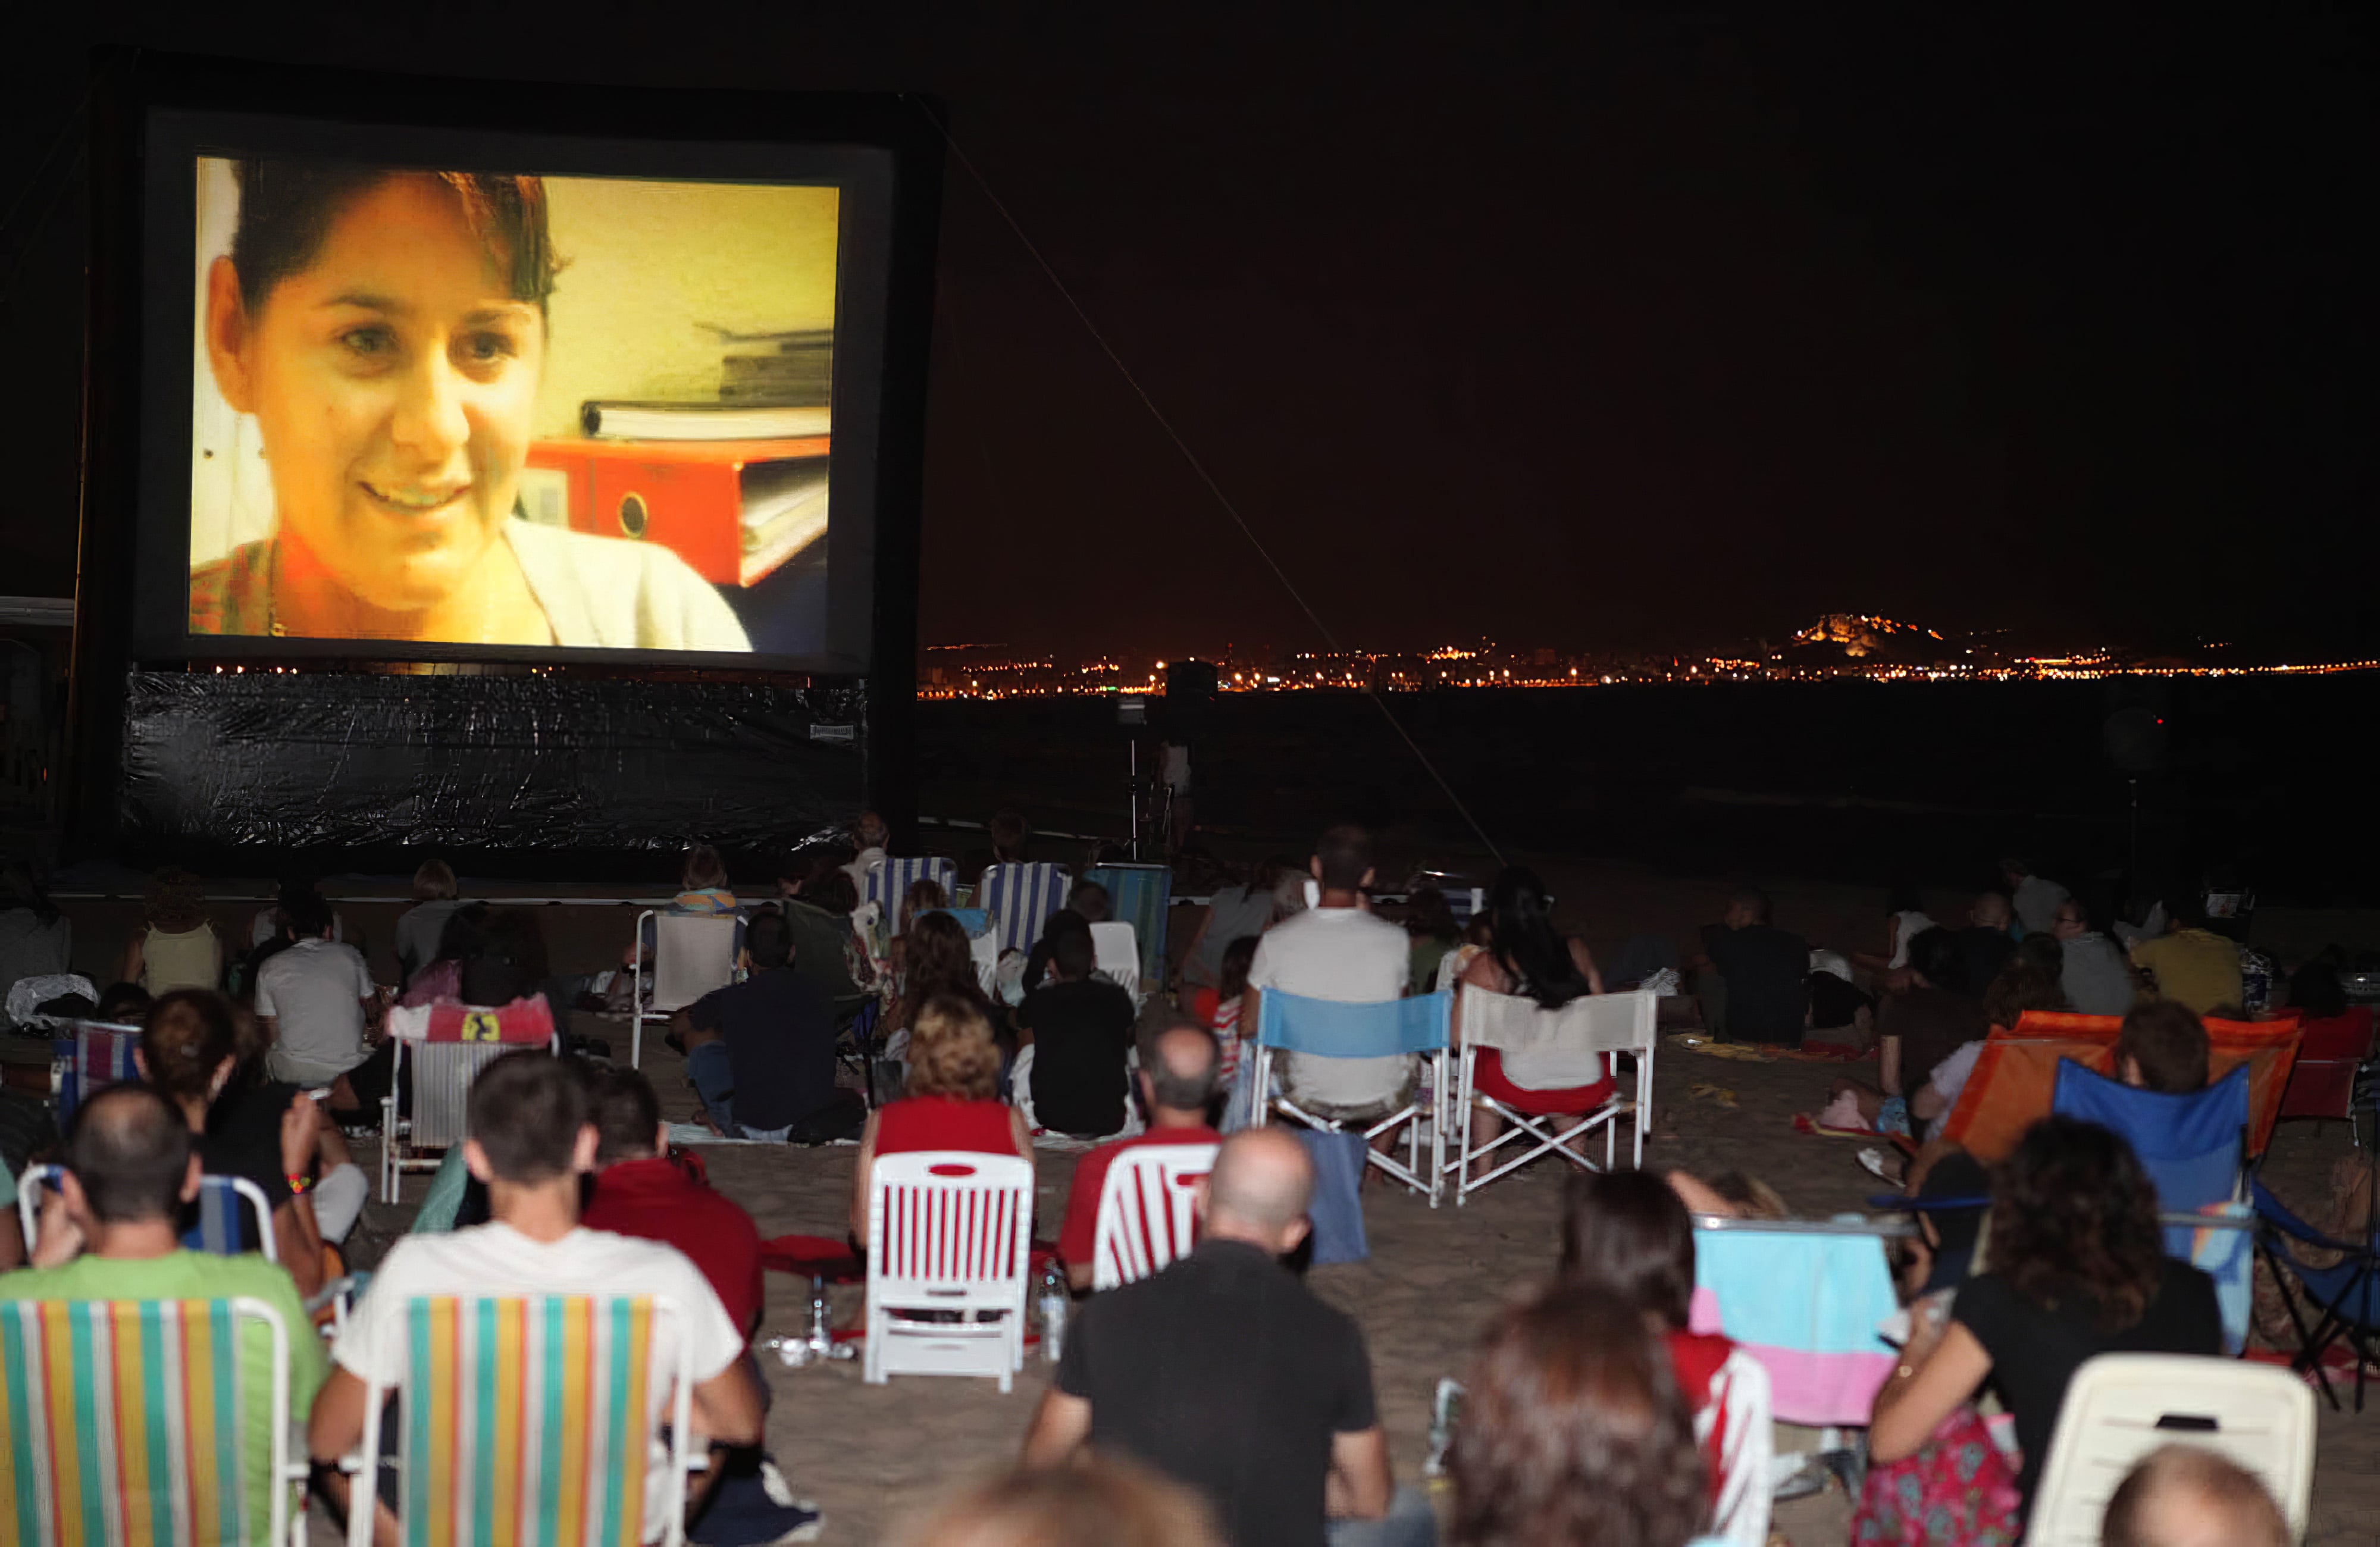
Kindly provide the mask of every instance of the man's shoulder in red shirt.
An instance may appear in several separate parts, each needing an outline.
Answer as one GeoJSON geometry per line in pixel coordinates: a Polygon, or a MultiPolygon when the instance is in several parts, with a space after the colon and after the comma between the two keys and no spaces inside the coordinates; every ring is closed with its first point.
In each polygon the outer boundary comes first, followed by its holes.
{"type": "Polygon", "coordinates": [[[1128,1149],[1156,1145],[1219,1144],[1222,1137],[1210,1127],[1202,1125],[1187,1127],[1161,1127],[1096,1148],[1083,1155],[1075,1171],[1058,1245],[1058,1257],[1070,1267],[1087,1266],[1093,1261],[1098,1209],[1107,1173],[1117,1156],[1128,1149]]]}
{"type": "Polygon", "coordinates": [[[759,1235],[750,1216],[740,1207],[665,1157],[618,1162],[601,1170],[580,1223],[589,1228],[662,1242],[682,1251],[705,1274],[734,1323],[749,1338],[764,1302],[759,1235]]]}

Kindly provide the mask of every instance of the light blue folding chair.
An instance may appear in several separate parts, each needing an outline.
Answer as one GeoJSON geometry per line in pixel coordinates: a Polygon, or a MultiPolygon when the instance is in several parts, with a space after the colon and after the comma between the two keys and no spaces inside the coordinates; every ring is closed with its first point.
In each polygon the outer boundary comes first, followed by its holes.
{"type": "Polygon", "coordinates": [[[1103,886],[1110,894],[1110,920],[1132,924],[1140,954],[1140,981],[1153,989],[1164,986],[1168,963],[1166,931],[1171,904],[1172,870],[1165,865],[1110,864],[1087,869],[1082,879],[1103,886]]]}
{"type": "Polygon", "coordinates": [[[1427,1196],[1434,1209],[1439,1200],[1444,1165],[1444,1100],[1449,1089],[1447,1061],[1453,997],[1444,993],[1373,1003],[1353,1004],[1313,999],[1268,989],[1258,994],[1254,1120],[1260,1126],[1275,1115],[1319,1130],[1361,1135],[1366,1160],[1408,1188],[1427,1196]],[[1359,1127],[1318,1114],[1292,1090],[1276,1092],[1273,1069],[1279,1053],[1320,1059],[1421,1059],[1428,1065],[1404,1085],[1401,1104],[1359,1127]],[[1373,1139],[1406,1128],[1408,1158],[1402,1163],[1373,1147],[1373,1139]],[[1430,1156],[1424,1170],[1420,1126],[1427,1120],[1430,1156]],[[1419,1075],[1427,1074],[1427,1093],[1419,1075]]]}
{"type": "Polygon", "coordinates": [[[920,879],[930,879],[940,883],[947,899],[955,900],[957,870],[953,861],[939,857],[888,858],[868,871],[862,890],[862,900],[877,903],[881,912],[887,939],[899,935],[901,926],[901,902],[910,886],[920,879]]]}
{"type": "Polygon", "coordinates": [[[1000,951],[1032,949],[1050,916],[1062,907],[1070,883],[1065,870],[1052,862],[1016,863],[992,865],[984,871],[974,898],[975,905],[989,910],[997,922],[1000,951]]]}
{"type": "MultiPolygon", "coordinates": [[[[252,1251],[261,1253],[267,1261],[277,1261],[277,1246],[271,1224],[271,1209],[261,1188],[243,1177],[210,1175],[201,1177],[196,1221],[182,1236],[186,1249],[225,1257],[252,1251]]],[[[65,1168],[55,1164],[30,1166],[20,1179],[18,1203],[20,1224],[29,1249],[35,1241],[42,1193],[56,1187],[65,1168]]]]}
{"type": "MultiPolygon", "coordinates": [[[[2249,1121],[2250,1069],[2243,1064],[2202,1091],[2174,1094],[2127,1087],[2069,1058],[2059,1060],[2055,1078],[2051,1112],[2104,1126],[2125,1138],[2155,1186],[2161,1209],[2169,1213],[2192,1213],[2243,1200],[2245,1131],[2249,1121]]],[[[2192,1258],[2192,1229],[2169,1225],[2164,1234],[2167,1254],[2187,1261],[2192,1258]]]]}

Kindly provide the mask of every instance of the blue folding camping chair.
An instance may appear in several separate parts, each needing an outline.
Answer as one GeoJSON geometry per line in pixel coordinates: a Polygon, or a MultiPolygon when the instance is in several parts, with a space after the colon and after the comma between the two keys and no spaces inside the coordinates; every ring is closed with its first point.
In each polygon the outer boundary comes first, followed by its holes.
{"type": "MultiPolygon", "coordinates": [[[[2339,1240],[2303,1222],[2258,1181],[2252,1186],[2252,1201],[2259,1226],[2257,1247],[2271,1270],[2301,1346],[2291,1366],[2301,1374],[2311,1370],[2335,1411],[2339,1406],[2322,1358],[2332,1345],[2344,1340],[2356,1356],[2355,1410],[2362,1411],[2367,1371],[2380,1358],[2380,1188],[2367,1189],[2367,1210],[2360,1243],[2339,1240]],[[2325,1265],[2310,1265],[2295,1249],[2307,1248],[2337,1255],[2337,1261],[2325,1265]],[[2309,1325],[2307,1311],[2317,1312],[2309,1325]]],[[[2380,1117],[2380,1094],[2366,1090],[2362,1102],[2380,1117]]]]}
{"type": "MultiPolygon", "coordinates": [[[[2202,1091],[2175,1094],[2136,1089],[2093,1071],[2070,1059],[2060,1059],[2056,1075],[2051,1112],[2102,1125],[2125,1138],[2155,1185],[2161,1209],[2169,1213],[2196,1213],[2241,1199],[2251,1075],[2244,1063],[2202,1091]]],[[[2192,1230],[2169,1224],[2164,1232],[2167,1254],[2186,1261],[2192,1257],[2192,1230]]]]}
{"type": "Polygon", "coordinates": [[[1317,1000],[1268,989],[1259,993],[1254,1088],[1259,1126],[1274,1115],[1325,1131],[1361,1135],[1366,1159],[1437,1206],[1443,1185],[1445,1129],[1442,1108],[1449,1090],[1447,1061],[1453,997],[1446,993],[1360,1004],[1317,1000]],[[1407,1084],[1400,1105],[1359,1126],[1324,1116],[1301,1104],[1294,1089],[1274,1095],[1274,1060],[1281,1053],[1324,1059],[1421,1058],[1427,1062],[1427,1091],[1419,1078],[1407,1084]],[[1370,1146],[1373,1139],[1402,1127],[1407,1128],[1407,1159],[1403,1163],[1370,1146]],[[1430,1127],[1430,1158],[1423,1170],[1419,1125],[1427,1117],[1430,1127]]]}

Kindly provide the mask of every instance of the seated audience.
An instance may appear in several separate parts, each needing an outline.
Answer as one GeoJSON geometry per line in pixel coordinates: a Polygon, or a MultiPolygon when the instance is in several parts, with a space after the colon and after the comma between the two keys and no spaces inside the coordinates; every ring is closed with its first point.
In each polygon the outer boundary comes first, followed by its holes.
{"type": "Polygon", "coordinates": [[[930,910],[943,909],[950,906],[948,895],[940,882],[929,876],[921,876],[911,883],[905,892],[900,903],[898,920],[900,933],[905,937],[918,916],[930,910]]]}
{"type": "Polygon", "coordinates": [[[1213,893],[1205,914],[1185,950],[1181,968],[1182,981],[1195,986],[1214,986],[1220,981],[1223,953],[1241,936],[1260,936],[1275,920],[1278,906],[1272,891],[1280,877],[1275,865],[1269,861],[1258,867],[1254,878],[1221,886],[1213,893]]]}
{"type": "Polygon", "coordinates": [[[863,1247],[868,1238],[868,1192],[872,1162],[881,1154],[948,1150],[1016,1155],[1031,1165],[1035,1151],[1022,1114],[998,1098],[1001,1056],[988,1021],[974,1000],[944,993],[922,1003],[910,1028],[905,1097],[871,1112],[867,1120],[855,1170],[850,1233],[863,1247]]]}
{"type": "Polygon", "coordinates": [[[1907,966],[1911,943],[1924,931],[1939,927],[1924,907],[1921,893],[1912,885],[1898,883],[1887,895],[1885,946],[1881,954],[1854,951],[1850,954],[1852,963],[1876,976],[1882,987],[1892,990],[1899,986],[1893,980],[1907,966]]]}
{"type": "Polygon", "coordinates": [[[103,1023],[119,1026],[138,1026],[153,1002],[151,995],[137,984],[119,982],[103,991],[97,1003],[95,1017],[103,1023]]]}
{"type": "Polygon", "coordinates": [[[2120,1016],[2138,999],[2137,982],[2119,945],[2092,925],[2088,909],[2080,899],[2070,896],[2058,905],[2051,934],[2063,947],[2060,983],[2073,1011],[2086,1015],[2120,1016]]]}
{"type": "Polygon", "coordinates": [[[1219,981],[1212,985],[1194,988],[1189,1000],[1191,1014],[1213,1032],[1220,1045],[1221,1062],[1218,1076],[1218,1089],[1227,1092],[1234,1087],[1246,1040],[1252,1039],[1256,1029],[1254,1019],[1245,1015],[1248,977],[1261,937],[1249,933],[1231,942],[1222,954],[1219,981]]]}
{"type": "Polygon", "coordinates": [[[1970,908],[1968,926],[1956,932],[1961,965],[1955,991],[1978,998],[2015,951],[2016,942],[2009,927],[2012,917],[2009,898],[1998,892],[1985,892],[1978,895],[1970,908]]]}
{"type": "Polygon", "coordinates": [[[367,1033],[378,1013],[377,991],[359,951],[331,940],[330,907],[315,893],[293,897],[289,920],[292,944],[261,966],[255,986],[255,1007],[261,1033],[268,1043],[267,1066],[273,1078],[301,1088],[332,1087],[334,1110],[375,1115],[390,1083],[394,1049],[384,1043],[375,1052],[367,1033]]]}
{"type": "Polygon", "coordinates": [[[411,885],[415,905],[397,918],[395,932],[400,986],[409,986],[412,976],[443,954],[442,949],[447,920],[465,905],[458,899],[457,877],[445,860],[431,856],[418,868],[411,885]]]}
{"type": "Polygon", "coordinates": [[[1847,1047],[1863,1054],[1874,1042],[1874,996],[1855,985],[1851,960],[1840,953],[1821,949],[1811,952],[1807,980],[1808,1005],[1805,1020],[1806,1032],[1832,1032],[1825,1041],[1837,1047],[1847,1047]]]}
{"type": "Polygon", "coordinates": [[[793,858],[780,882],[781,909],[793,939],[793,970],[815,984],[835,1004],[839,1019],[848,1017],[875,978],[874,967],[850,917],[857,906],[858,894],[831,851],[813,848],[793,858]]]}
{"type": "Polygon", "coordinates": [[[1451,1540],[1460,1547],[1686,1547],[1702,1537],[1709,1510],[1706,1468],[1658,1337],[1633,1305],[1595,1288],[1562,1284],[1499,1316],[1465,1380],[1463,1413],[1449,1457],[1454,1486],[1451,1540]]]}
{"type": "Polygon", "coordinates": [[[2071,1009],[2063,987],[2064,949],[2053,934],[2033,934],[2026,937],[1985,990],[1981,1005],[1987,1023],[1994,1028],[2013,1029],[2028,1012],[2062,1012],[2071,1009]]]}
{"type": "Polygon", "coordinates": [[[682,869],[680,889],[669,907],[673,914],[718,915],[735,913],[739,903],[730,884],[726,867],[717,849],[708,844],[698,843],[687,849],[682,869]]]}
{"type": "Polygon", "coordinates": [[[1024,991],[1028,994],[1050,981],[1052,958],[1060,941],[1070,936],[1078,936],[1087,944],[1091,942],[1090,919],[1070,906],[1053,911],[1044,922],[1041,933],[1027,955],[1021,981],[1024,991]]]}
{"type": "Polygon", "coordinates": [[[1090,924],[1110,921],[1112,899],[1106,887],[1096,881],[1079,880],[1069,888],[1065,905],[1090,924]]]}
{"type": "MultiPolygon", "coordinates": [[[[287,872],[278,885],[273,903],[253,914],[248,944],[251,956],[257,948],[289,938],[287,912],[290,901],[297,896],[320,893],[319,882],[312,872],[287,872]]],[[[347,942],[344,917],[334,911],[331,939],[343,943],[347,942]]]]}
{"type": "Polygon", "coordinates": [[[2240,1016],[2244,995],[2239,949],[2234,942],[2205,928],[2203,903],[2193,892],[2175,905],[2167,933],[2160,937],[2144,940],[2132,947],[2130,960],[2148,980],[2147,996],[2179,1004],[2203,1017],[2240,1016]]]}
{"type": "Polygon", "coordinates": [[[2141,1005],[2125,1015],[2112,1055],[2113,1071],[2126,1085],[2165,1093],[2184,1094],[2204,1090],[2210,1081],[2210,1042],[2200,1017],[2178,1003],[2159,1001],[2141,1005]]]}
{"type": "Polygon", "coordinates": [[[1133,996],[1114,983],[1095,975],[1096,961],[1088,926],[1059,937],[1051,955],[1052,981],[1030,991],[1014,1015],[1020,1048],[1014,1079],[1022,1102],[1030,1101],[1030,1119],[1046,1130],[1079,1138],[1098,1138],[1123,1132],[1126,1122],[1126,1061],[1135,1013],[1133,996]]]}
{"type": "Polygon", "coordinates": [[[396,1003],[404,1007],[416,1007],[443,1001],[461,1003],[461,974],[464,962],[479,955],[481,938],[492,910],[487,903],[476,902],[460,906],[446,916],[438,942],[431,949],[431,955],[410,973],[396,1003]]]}
{"type": "Polygon", "coordinates": [[[2010,910],[2025,936],[2052,934],[2059,907],[2071,896],[2065,886],[2034,873],[2026,859],[2011,856],[2000,861],[2001,878],[2008,891],[2010,910]]]}
{"type": "Polygon", "coordinates": [[[1204,1499],[1122,1455],[1087,1453],[1062,1468],[1025,1468],[956,1490],[914,1518],[897,1525],[890,1540],[893,1547],[1223,1547],[1224,1541],[1204,1499]]]}
{"type": "Polygon", "coordinates": [[[63,975],[70,971],[72,922],[55,907],[25,862],[11,859],[0,867],[0,1001],[16,982],[26,978],[63,975]]]}
{"type": "Polygon", "coordinates": [[[864,894],[868,876],[870,871],[888,857],[890,838],[889,826],[876,811],[864,811],[853,828],[852,840],[856,852],[850,862],[843,867],[853,884],[855,896],[864,894]]]}
{"type": "MultiPolygon", "coordinates": [[[[0,1277],[0,1300],[221,1300],[241,1296],[261,1301],[275,1313],[286,1336],[286,1410],[302,1413],[324,1379],[324,1353],[288,1271],[254,1254],[219,1257],[182,1249],[179,1216],[197,1200],[202,1169],[190,1127],[162,1095],[141,1085],[126,1083],[102,1090],[80,1105],[64,1159],[66,1175],[45,1215],[44,1246],[53,1234],[79,1250],[0,1277]]],[[[239,1370],[243,1460],[249,1519],[261,1525],[268,1517],[271,1489],[284,1484],[270,1475],[273,1366],[263,1328],[244,1329],[239,1370]]]]}
{"type": "Polygon", "coordinates": [[[820,1143],[856,1135],[863,1117],[861,1099],[835,1084],[836,1019],[832,1003],[818,984],[793,970],[791,932],[782,916],[766,912],[750,920],[745,939],[750,977],[712,992],[673,1017],[673,1028],[686,1045],[687,1074],[702,1098],[707,1124],[729,1137],[820,1143]]]}
{"type": "MultiPolygon", "coordinates": [[[[1402,929],[1371,913],[1364,893],[1375,878],[1371,834],[1351,824],[1326,831],[1309,865],[1319,888],[1318,901],[1263,933],[1250,969],[1248,987],[1336,1002],[1376,1003],[1402,997],[1410,968],[1410,944],[1402,929]]],[[[1415,1078],[1415,1059],[1400,1055],[1373,1058],[1325,1058],[1292,1052],[1285,1060],[1284,1085],[1305,1109],[1328,1119],[1362,1121],[1401,1107],[1415,1078]]]]}
{"type": "Polygon", "coordinates": [[[884,1024],[895,1029],[913,1026],[915,1014],[932,999],[950,996],[969,1005],[988,1024],[994,1024],[994,1007],[982,988],[966,933],[957,920],[946,912],[937,911],[921,914],[897,943],[902,946],[898,990],[887,1008],[884,1024]]]}
{"type": "Polygon", "coordinates": [[[1305,1239],[1314,1172],[1302,1143],[1276,1127],[1237,1133],[1222,1144],[1203,1201],[1201,1239],[1193,1252],[1150,1277],[1089,1299],[1069,1326],[1057,1373],[1034,1419],[1023,1450],[1028,1467],[1060,1467],[1084,1447],[1134,1456],[1198,1491],[1215,1508],[1236,1547],[1325,1542],[1330,1517],[1378,1519],[1391,1514],[1427,1523],[1429,1508],[1417,1493],[1394,1489],[1363,1336],[1353,1319],[1318,1299],[1278,1261],[1305,1239]]]}
{"type": "MultiPolygon", "coordinates": [[[[1699,1449],[1706,1487],[1703,1511],[1688,1523],[1738,1539],[1738,1527],[1767,1517],[1766,1479],[1728,1475],[1728,1457],[1742,1455],[1747,1415],[1728,1406],[1736,1373],[1747,1359],[1725,1335],[1690,1332],[1690,1303],[1695,1282],[1695,1245],[1688,1197],[1704,1186],[1680,1172],[1667,1178],[1642,1170],[1572,1175],[1565,1192],[1558,1279],[1560,1289],[1634,1313],[1666,1355],[1670,1382],[1686,1410],[1690,1448],[1699,1449]]],[[[1736,1206],[1723,1201],[1720,1207],[1700,1211],[1743,1218],[1736,1206]]],[[[1468,1432],[1473,1410],[1467,1401],[1463,1430],[1468,1432]]]]}
{"type": "MultiPolygon", "coordinates": [[[[676,1339],[685,1339],[693,1376],[690,1396],[694,1443],[759,1443],[762,1413],[756,1376],[744,1356],[745,1337],[696,1265],[672,1246],[588,1228],[580,1221],[580,1176],[594,1168],[598,1142],[584,1082],[569,1065],[539,1051],[499,1057],[479,1075],[469,1094],[465,1163],[489,1190],[492,1223],[435,1235],[412,1234],[392,1247],[333,1349],[334,1368],[313,1406],[308,1441],[322,1475],[335,1477],[336,1462],[355,1453],[365,1432],[367,1382],[394,1385],[405,1370],[407,1330],[398,1309],[414,1297],[601,1295],[668,1297],[681,1312],[655,1323],[647,1419],[656,1431],[670,1409],[676,1339]]],[[[643,1536],[657,1540],[668,1527],[664,1451],[655,1445],[647,1478],[643,1536]]],[[[343,1477],[330,1490],[345,1494],[343,1477]]]]}
{"type": "Polygon", "coordinates": [[[1461,944],[1463,936],[1443,890],[1433,884],[1425,884],[1409,894],[1404,926],[1411,943],[1408,993],[1426,993],[1436,990],[1438,973],[1444,957],[1461,944]]]}
{"type": "Polygon", "coordinates": [[[2133,1466],[2108,1502],[2102,1528],[2102,1547],[2290,1547],[2296,1539],[2280,1506],[2260,1479],[2220,1452],[2204,1445],[2168,1443],[2148,1454],[2133,1466]]]}
{"type": "Polygon", "coordinates": [[[116,975],[119,981],[135,982],[155,998],[182,988],[214,990],[221,985],[224,963],[222,943],[209,920],[207,902],[199,878],[187,871],[170,867],[157,871],[143,889],[144,927],[128,944],[116,975]]]}
{"type": "Polygon", "coordinates": [[[985,869],[992,865],[1026,862],[1031,832],[1024,813],[1013,808],[1003,808],[994,812],[988,824],[990,851],[985,869]]]}
{"type": "Polygon", "coordinates": [[[1716,1032],[1730,1041],[1800,1045],[1805,1026],[1810,947],[1803,937],[1772,926],[1769,897],[1757,888],[1744,888],[1731,894],[1721,924],[1705,930],[1700,952],[1687,966],[1700,973],[1716,973],[1721,993],[1716,1032]]]}
{"type": "Polygon", "coordinates": [[[1091,1287],[1095,1273],[1095,1236],[1100,1196],[1110,1169],[1118,1157],[1135,1147],[1220,1142],[1221,1136],[1208,1123],[1208,1107],[1219,1092],[1219,1055],[1215,1035],[1186,1018],[1175,1016],[1146,1021],[1151,1032],[1143,1038],[1137,1082],[1150,1119],[1144,1133],[1094,1149],[1078,1161],[1072,1179],[1057,1249],[1072,1285],[1077,1291],[1091,1287]]]}
{"type": "Polygon", "coordinates": [[[1981,1000],[1951,990],[1964,968],[1958,936],[1939,928],[1922,932],[1910,943],[1906,989],[1885,998],[1878,1018],[1880,1090],[1846,1078],[1833,1081],[1833,1093],[1852,1092],[1864,1119],[1882,1132],[1916,1132],[1940,1112],[1912,1115],[1936,1070],[1968,1044],[1981,1044],[1990,1026],[1981,1000]]]}
{"type": "Polygon", "coordinates": [[[1948,1322],[1917,1322],[1899,1369],[1877,1394],[1870,1434],[1871,1460],[1886,1465],[1911,1456],[1989,1378],[2011,1412],[2022,1459],[2018,1486],[2029,1511],[2068,1383],[2082,1361],[2112,1350],[2218,1355],[2223,1333],[2213,1284],[2204,1273],[2164,1254],[2155,1189],[2124,1139],[2098,1126],[2054,1115],[2034,1124],[1997,1175],[1989,1222],[1990,1268],[1961,1287],[1948,1322]]]}
{"type": "MultiPolygon", "coordinates": [[[[1533,871],[1514,866],[1499,872],[1489,891],[1487,911],[1490,929],[1488,947],[1469,960],[1459,981],[1493,993],[1528,998],[1544,1009],[1558,1009],[1578,998],[1604,991],[1596,965],[1583,940],[1556,932],[1543,884],[1533,871]]],[[[1597,1110],[1612,1096],[1614,1086],[1606,1056],[1591,1055],[1598,1073],[1581,1084],[1571,1070],[1548,1067],[1544,1055],[1516,1054],[1509,1063],[1499,1049],[1482,1048],[1475,1056],[1474,1079],[1476,1092],[1527,1112],[1573,1117],[1597,1110]]],[[[1483,1102],[1471,1115],[1474,1147],[1493,1142],[1503,1130],[1501,1115],[1483,1102]]],[[[1504,1157],[1491,1156],[1474,1163],[1475,1174],[1489,1171],[1504,1157]]],[[[1583,1155],[1584,1139],[1573,1139],[1567,1147],[1583,1155]]],[[[1462,1040],[1459,1013],[1454,1039],[1462,1040]]]]}

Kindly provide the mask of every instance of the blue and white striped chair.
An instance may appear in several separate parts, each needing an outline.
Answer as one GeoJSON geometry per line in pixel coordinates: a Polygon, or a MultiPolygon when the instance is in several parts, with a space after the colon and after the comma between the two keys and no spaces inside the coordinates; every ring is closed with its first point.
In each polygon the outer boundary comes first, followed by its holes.
{"type": "Polygon", "coordinates": [[[986,908],[996,919],[1001,950],[1029,950],[1038,939],[1049,917],[1062,907],[1070,883],[1067,872],[1057,864],[1045,862],[992,865],[984,871],[974,898],[976,906],[986,908]]]}
{"type": "Polygon", "coordinates": [[[1346,1003],[1312,999],[1268,988],[1259,993],[1254,1078],[1257,1100],[1255,1122],[1260,1126],[1276,1115],[1324,1131],[1357,1134],[1365,1140],[1365,1159],[1437,1206],[1441,1193],[1445,1139],[1444,1100],[1449,1091],[1447,1063],[1453,995],[1442,993],[1373,1003],[1346,1003]],[[1284,1053],[1322,1059],[1375,1059],[1402,1056],[1429,1060],[1428,1078],[1411,1081],[1403,1103],[1359,1128],[1301,1107],[1294,1090],[1273,1095],[1275,1060],[1284,1053]],[[1403,1163],[1371,1146],[1372,1139],[1405,1128],[1408,1158],[1403,1163]],[[1429,1154],[1425,1170],[1420,1126],[1426,1118],[1429,1126],[1429,1154]]]}
{"type": "Polygon", "coordinates": [[[956,902],[956,867],[953,860],[938,857],[886,858],[868,870],[862,891],[863,900],[875,902],[880,907],[886,940],[897,936],[901,929],[901,903],[909,887],[919,879],[932,879],[941,886],[947,900],[956,902]]]}

